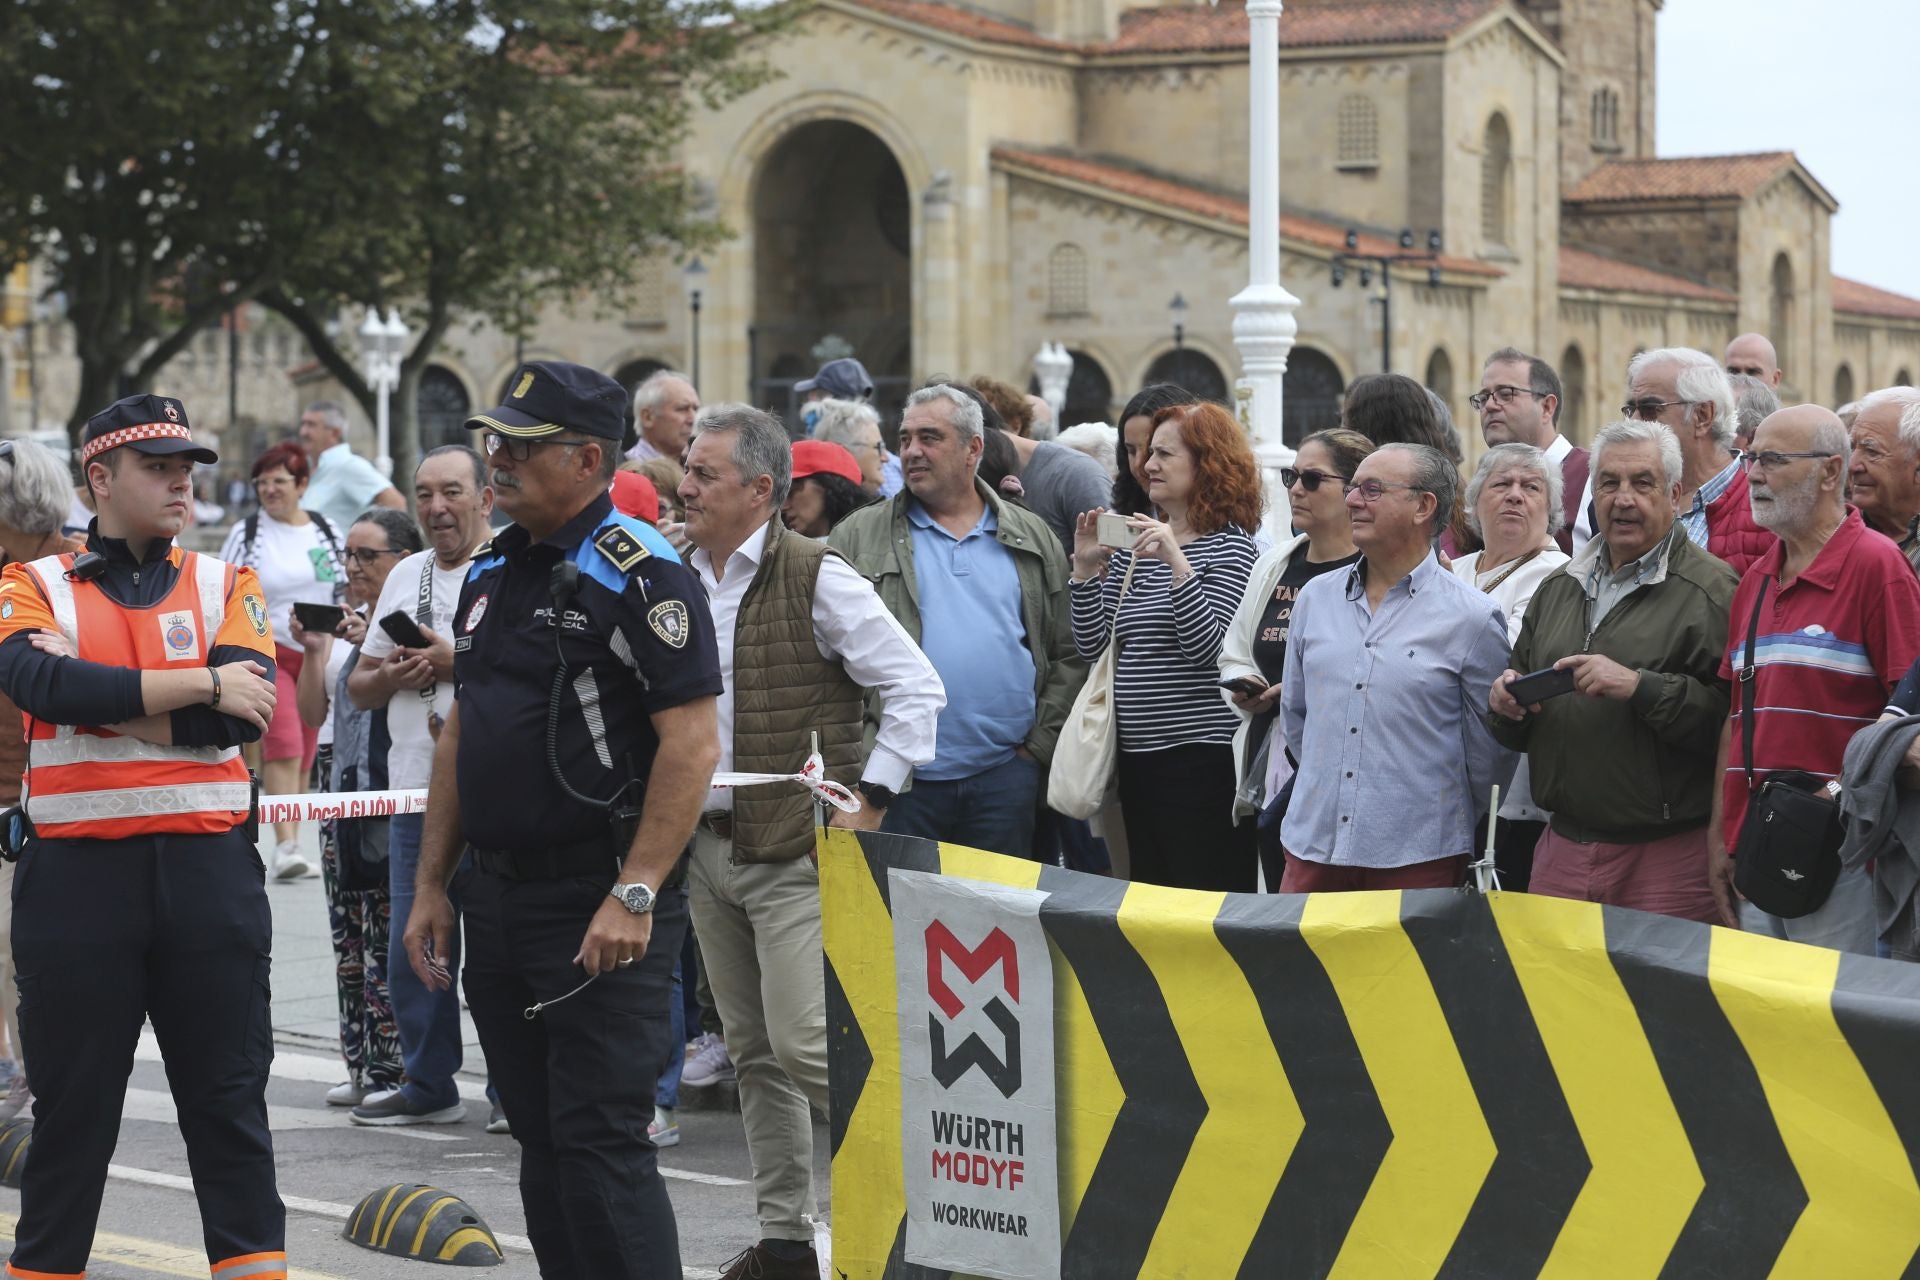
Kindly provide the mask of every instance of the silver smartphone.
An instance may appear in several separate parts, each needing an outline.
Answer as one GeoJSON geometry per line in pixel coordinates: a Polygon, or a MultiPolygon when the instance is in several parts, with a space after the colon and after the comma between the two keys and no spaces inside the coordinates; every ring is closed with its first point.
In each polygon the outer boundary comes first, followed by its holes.
{"type": "Polygon", "coordinates": [[[1131,549],[1137,537],[1137,531],[1128,524],[1130,517],[1120,513],[1107,512],[1097,516],[1097,540],[1102,545],[1118,549],[1131,549]]]}

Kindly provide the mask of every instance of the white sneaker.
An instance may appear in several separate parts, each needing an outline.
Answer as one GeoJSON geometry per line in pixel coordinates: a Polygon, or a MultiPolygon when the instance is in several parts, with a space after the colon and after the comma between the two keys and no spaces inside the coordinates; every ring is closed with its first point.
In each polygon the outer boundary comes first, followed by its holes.
{"type": "Polygon", "coordinates": [[[300,853],[297,841],[283,841],[276,845],[268,870],[274,880],[291,881],[307,876],[313,872],[312,864],[300,853]]]}
{"type": "Polygon", "coordinates": [[[357,1106],[366,1100],[367,1094],[365,1089],[357,1080],[348,1079],[328,1090],[325,1096],[326,1103],[330,1106],[347,1107],[357,1106]]]}
{"type": "Polygon", "coordinates": [[[654,1146],[658,1148],[677,1146],[680,1140],[680,1136],[676,1118],[673,1110],[656,1105],[655,1116],[648,1129],[649,1137],[654,1146]]]}
{"type": "Polygon", "coordinates": [[[701,1087],[736,1079],[736,1072],[723,1038],[711,1033],[703,1033],[689,1044],[681,1081],[684,1086],[701,1087]]]}

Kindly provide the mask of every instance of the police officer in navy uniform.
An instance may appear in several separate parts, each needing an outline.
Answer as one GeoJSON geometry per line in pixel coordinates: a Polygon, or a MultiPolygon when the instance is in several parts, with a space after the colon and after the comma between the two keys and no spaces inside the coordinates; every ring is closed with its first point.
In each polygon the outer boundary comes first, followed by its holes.
{"type": "Polygon", "coordinates": [[[256,575],[173,545],[191,512],[193,464],[218,458],[192,439],[184,406],[167,396],[137,395],[118,401],[85,424],[79,458],[97,510],[84,553],[8,565],[0,580],[0,686],[22,709],[28,743],[26,815],[33,825],[23,844],[12,820],[4,844],[19,857],[14,886],[14,933],[22,1038],[34,1066],[35,1126],[8,1277],[79,1278],[87,1264],[141,1026],[152,1020],[189,1155],[211,1271],[218,1280],[285,1280],[284,1208],[277,1194],[264,1091],[272,1055],[269,997],[270,913],[252,827],[254,792],[238,747],[261,738],[274,705],[274,644],[256,575]]]}
{"type": "Polygon", "coordinates": [[[454,618],[456,700],[437,743],[414,904],[403,941],[423,982],[444,989],[453,922],[448,889],[457,867],[465,929],[467,998],[504,1111],[522,1148],[521,1189],[530,1241],[548,1280],[634,1280],[681,1275],[675,1222],[649,1137],[656,1077],[669,1056],[671,974],[689,919],[679,866],[719,757],[715,705],[721,686],[712,620],[697,579],[654,528],[614,511],[608,492],[627,415],[627,395],[610,377],[579,365],[534,361],[516,371],[505,403],[466,422],[482,434],[498,504],[515,522],[477,551],[454,618]]]}

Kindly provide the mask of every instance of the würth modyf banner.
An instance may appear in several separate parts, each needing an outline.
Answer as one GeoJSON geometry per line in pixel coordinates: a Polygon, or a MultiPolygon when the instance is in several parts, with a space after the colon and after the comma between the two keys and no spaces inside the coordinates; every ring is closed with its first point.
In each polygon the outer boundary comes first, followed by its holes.
{"type": "Polygon", "coordinates": [[[820,842],[833,1110],[833,1271],[846,1279],[1236,1277],[1869,1277],[1920,1276],[1920,969],[1616,908],[1523,895],[1434,892],[1229,896],[1131,884],[925,841],[831,830],[820,842]]]}

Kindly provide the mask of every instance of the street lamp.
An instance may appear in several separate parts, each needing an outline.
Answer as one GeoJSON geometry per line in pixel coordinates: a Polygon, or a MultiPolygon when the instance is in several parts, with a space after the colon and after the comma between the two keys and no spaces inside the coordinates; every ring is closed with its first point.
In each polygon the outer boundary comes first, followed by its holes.
{"type": "Polygon", "coordinates": [[[1184,344],[1184,322],[1185,314],[1189,309],[1189,305],[1181,293],[1177,292],[1168,304],[1168,312],[1174,336],[1174,346],[1176,351],[1181,350],[1184,344]]]}
{"type": "Polygon", "coordinates": [[[1409,227],[1398,233],[1399,253],[1368,253],[1359,251],[1359,231],[1350,227],[1345,234],[1346,251],[1335,255],[1331,262],[1330,281],[1334,288],[1343,286],[1349,263],[1359,263],[1358,280],[1361,289],[1370,289],[1376,268],[1382,284],[1381,295],[1369,299],[1370,304],[1376,302],[1382,306],[1382,372],[1391,372],[1392,294],[1392,265],[1397,264],[1425,264],[1428,269],[1428,285],[1437,288],[1441,282],[1440,258],[1442,239],[1438,229],[1430,230],[1427,237],[1427,250],[1423,253],[1414,251],[1415,235],[1409,227]]]}
{"type": "Polygon", "coordinates": [[[384,320],[376,309],[369,307],[358,332],[366,377],[376,396],[376,465],[383,476],[392,477],[393,463],[390,450],[390,398],[399,383],[401,363],[410,332],[396,310],[389,309],[384,320]]]}
{"type": "Polygon", "coordinates": [[[700,319],[702,296],[702,284],[709,271],[697,256],[687,263],[682,272],[683,280],[688,292],[691,316],[690,327],[690,374],[696,390],[701,386],[700,357],[700,319]]]}
{"type": "Polygon", "coordinates": [[[1073,368],[1073,357],[1062,344],[1044,342],[1032,360],[1031,367],[1041,396],[1053,410],[1056,423],[1061,421],[1073,368]]]}

